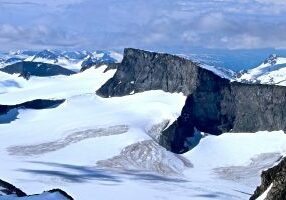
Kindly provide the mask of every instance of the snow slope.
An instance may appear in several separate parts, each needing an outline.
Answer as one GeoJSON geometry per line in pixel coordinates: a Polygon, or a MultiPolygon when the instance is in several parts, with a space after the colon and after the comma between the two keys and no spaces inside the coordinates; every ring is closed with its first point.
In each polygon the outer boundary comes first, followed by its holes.
{"type": "Polygon", "coordinates": [[[284,57],[277,57],[276,55],[272,55],[260,65],[241,74],[241,75],[238,79],[239,81],[250,82],[259,82],[265,84],[274,84],[279,85],[286,86],[286,58],[284,57]]]}
{"type": "Polygon", "coordinates": [[[271,189],[273,185],[272,183],[263,194],[256,199],[257,200],[264,200],[267,196],[268,193],[271,189]]]}
{"type": "Polygon", "coordinates": [[[96,69],[92,68],[82,73],[79,73],[72,76],[64,76],[42,77],[32,77],[28,80],[18,76],[17,74],[13,75],[10,75],[3,72],[0,72],[0,91],[1,96],[0,103],[1,104],[11,105],[28,101],[38,98],[41,99],[50,99],[57,98],[62,99],[73,96],[88,93],[94,93],[106,80],[114,75],[115,70],[110,70],[103,74],[103,72],[107,66],[105,65],[101,67],[96,69]]]}
{"type": "Polygon", "coordinates": [[[213,72],[217,75],[223,78],[229,79],[230,80],[234,80],[235,74],[235,72],[229,69],[221,67],[218,67],[214,66],[201,63],[200,66],[201,67],[208,70],[213,72]]]}
{"type": "Polygon", "coordinates": [[[96,69],[91,68],[81,73],[69,76],[43,77],[32,77],[28,81],[20,77],[0,73],[0,104],[15,104],[38,98],[45,99],[58,99],[65,98],[66,102],[55,108],[44,110],[20,110],[16,120],[9,123],[0,124],[0,154],[1,158],[0,173],[1,179],[6,180],[29,194],[35,194],[55,188],[60,188],[76,199],[81,200],[99,199],[103,200],[124,199],[152,200],[163,199],[214,199],[223,200],[248,199],[259,183],[261,170],[272,166],[286,150],[286,135],[281,131],[271,133],[267,132],[237,134],[233,133],[224,134],[218,137],[205,135],[193,150],[183,155],[176,155],[165,150],[156,143],[158,132],[178,117],[186,99],[182,94],[172,94],[161,91],[150,91],[122,97],[109,98],[105,99],[95,95],[95,90],[114,75],[115,70],[110,70],[104,73],[107,66],[102,66],[96,69]]]}
{"type": "Polygon", "coordinates": [[[192,61],[197,63],[203,68],[213,72],[214,73],[219,76],[230,80],[234,80],[235,78],[236,72],[230,69],[231,68],[227,68],[224,66],[220,66],[215,63],[212,63],[208,62],[200,57],[192,55],[178,54],[178,56],[183,57],[187,59],[193,60],[192,61]]]}

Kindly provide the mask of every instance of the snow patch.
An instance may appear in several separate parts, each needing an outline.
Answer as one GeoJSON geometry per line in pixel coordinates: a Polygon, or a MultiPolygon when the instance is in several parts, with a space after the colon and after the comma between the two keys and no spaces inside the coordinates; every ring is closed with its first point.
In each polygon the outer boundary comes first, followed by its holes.
{"type": "Polygon", "coordinates": [[[273,183],[271,183],[271,184],[263,194],[260,195],[262,196],[260,196],[255,200],[264,200],[267,196],[267,195],[271,189],[273,185],[273,183]]]}

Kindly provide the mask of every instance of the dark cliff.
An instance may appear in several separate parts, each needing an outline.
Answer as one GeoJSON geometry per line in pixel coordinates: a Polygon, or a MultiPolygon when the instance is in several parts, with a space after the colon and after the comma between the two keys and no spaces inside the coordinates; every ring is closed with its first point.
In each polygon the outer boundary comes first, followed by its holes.
{"type": "Polygon", "coordinates": [[[122,63],[118,65],[117,71],[113,78],[107,81],[97,92],[97,94],[104,97],[121,96],[127,95],[134,91],[134,93],[157,89],[169,92],[183,92],[187,97],[186,103],[182,110],[180,117],[161,134],[160,140],[160,144],[169,150],[176,153],[182,153],[188,150],[188,146],[185,146],[187,139],[194,136],[195,129],[211,134],[218,135],[227,132],[254,132],[266,130],[270,131],[279,130],[286,130],[286,87],[268,85],[237,83],[221,77],[191,61],[177,56],[167,54],[150,52],[133,49],[125,49],[122,63]]]}
{"type": "Polygon", "coordinates": [[[163,131],[160,139],[160,143],[169,150],[179,154],[189,150],[183,145],[188,137],[193,137],[195,129],[204,132],[217,135],[227,132],[254,132],[266,130],[270,131],[281,130],[286,131],[286,87],[273,86],[269,85],[254,85],[227,81],[219,78],[214,81],[206,80],[206,75],[202,81],[194,92],[188,96],[185,104],[182,110],[181,115],[169,128],[163,131]]]}
{"type": "Polygon", "coordinates": [[[196,76],[199,66],[195,63],[189,60],[180,57],[167,54],[151,52],[129,48],[124,50],[124,56],[122,62],[117,67],[117,71],[114,76],[114,77],[107,81],[97,92],[97,94],[103,97],[118,96],[122,96],[127,95],[134,91],[134,93],[141,92],[148,90],[162,90],[168,92],[182,92],[186,95],[192,93],[196,84],[196,76]]]}
{"type": "Polygon", "coordinates": [[[250,200],[254,200],[256,199],[262,194],[271,186],[271,187],[265,199],[266,200],[285,200],[286,198],[286,158],[283,158],[279,163],[279,164],[267,170],[262,172],[261,179],[261,185],[255,190],[254,195],[251,196],[250,200]]]}

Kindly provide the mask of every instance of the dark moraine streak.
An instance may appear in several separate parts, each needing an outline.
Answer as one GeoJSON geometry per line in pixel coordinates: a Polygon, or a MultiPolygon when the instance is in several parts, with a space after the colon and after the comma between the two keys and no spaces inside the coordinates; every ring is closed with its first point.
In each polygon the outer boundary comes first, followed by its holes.
{"type": "Polygon", "coordinates": [[[279,164],[267,170],[262,172],[261,179],[261,185],[256,189],[254,193],[251,197],[250,200],[254,200],[256,199],[268,189],[271,185],[272,183],[272,186],[267,195],[265,199],[266,200],[285,200],[286,198],[286,158],[283,158],[279,163],[279,164]]]}
{"type": "Polygon", "coordinates": [[[70,70],[62,67],[58,65],[44,63],[36,62],[22,61],[24,62],[20,62],[10,65],[9,65],[1,69],[0,70],[7,73],[12,74],[19,74],[25,78],[27,79],[31,76],[35,76],[44,77],[48,76],[65,75],[71,75],[77,73],[75,72],[70,70]]]}
{"type": "Polygon", "coordinates": [[[180,117],[162,133],[160,140],[160,144],[169,150],[176,153],[183,153],[188,151],[188,146],[184,146],[189,137],[194,137],[194,129],[211,134],[218,135],[227,132],[254,132],[266,130],[270,131],[279,130],[286,130],[286,87],[270,85],[250,84],[232,82],[219,76],[208,70],[201,68],[199,64],[177,56],[161,53],[157,53],[128,48],[124,50],[124,56],[122,62],[118,65],[116,74],[104,84],[97,92],[97,94],[104,97],[121,96],[127,95],[134,91],[135,93],[140,92],[159,89],[168,92],[181,92],[188,96],[180,117]]]}
{"type": "Polygon", "coordinates": [[[19,109],[42,109],[53,108],[58,106],[64,102],[65,101],[64,99],[56,100],[41,99],[37,99],[35,100],[34,100],[26,102],[20,104],[10,105],[0,105],[0,115],[5,114],[11,110],[16,108],[19,109]]]}

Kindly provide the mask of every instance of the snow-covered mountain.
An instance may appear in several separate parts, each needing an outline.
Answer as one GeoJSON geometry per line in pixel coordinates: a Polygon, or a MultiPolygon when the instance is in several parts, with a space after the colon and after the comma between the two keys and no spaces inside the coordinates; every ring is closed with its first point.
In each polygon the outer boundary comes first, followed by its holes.
{"type": "Polygon", "coordinates": [[[256,82],[264,84],[269,84],[282,85],[286,86],[286,58],[284,57],[280,57],[274,54],[268,57],[264,62],[257,67],[247,70],[241,71],[238,75],[238,80],[242,82],[256,82]]]}
{"type": "MultiPolygon", "coordinates": [[[[20,62],[24,61],[51,64],[60,65],[60,66],[76,72],[83,71],[93,66],[97,66],[101,64],[116,63],[121,62],[122,58],[122,54],[118,53],[114,51],[100,51],[102,50],[92,52],[83,50],[84,51],[72,51],[50,50],[45,50],[40,51],[30,50],[23,50],[11,51],[7,53],[0,52],[0,68],[20,62]]],[[[234,79],[235,73],[233,70],[208,62],[200,57],[189,56],[185,55],[178,55],[186,58],[194,60],[196,62],[200,63],[201,66],[212,71],[217,74],[225,78],[230,79],[234,79]]]]}
{"type": "Polygon", "coordinates": [[[48,50],[45,50],[41,51],[36,53],[36,54],[25,59],[26,61],[41,62],[45,62],[43,63],[49,62],[55,64],[55,63],[59,63],[60,60],[65,59],[67,60],[67,58],[61,55],[59,52],[55,51],[48,50]]]}
{"type": "Polygon", "coordinates": [[[102,64],[118,63],[119,62],[122,60],[122,55],[118,53],[114,52],[102,51],[96,51],[86,57],[83,61],[81,65],[81,71],[83,71],[93,66],[94,66],[102,64]]]}
{"type": "Polygon", "coordinates": [[[65,192],[59,189],[55,189],[43,192],[44,193],[38,194],[28,195],[24,192],[18,188],[11,184],[2,180],[0,180],[0,199],[3,200],[72,200],[74,199],[65,192]]]}
{"type": "MultiPolygon", "coordinates": [[[[177,57],[167,56],[171,60],[165,62],[161,65],[157,63],[144,63],[144,54],[139,58],[129,59],[124,70],[112,69],[105,65],[89,68],[82,72],[65,76],[49,76],[45,77],[31,76],[29,80],[24,79],[16,74],[8,74],[0,71],[0,104],[7,108],[0,116],[0,155],[2,162],[0,166],[0,178],[14,184],[29,195],[38,193],[56,188],[60,188],[77,200],[88,200],[92,199],[111,200],[115,198],[121,200],[136,199],[140,200],[175,199],[181,200],[190,199],[198,200],[205,199],[229,200],[248,199],[260,183],[260,175],[261,171],[270,167],[286,152],[286,136],[284,131],[261,131],[257,133],[229,133],[217,136],[196,132],[197,142],[192,150],[180,155],[168,151],[159,144],[159,139],[162,131],[166,129],[179,117],[187,97],[187,93],[183,95],[183,88],[172,88],[176,91],[171,93],[172,86],[170,82],[175,81],[174,85],[183,86],[186,77],[190,79],[193,71],[178,71],[171,73],[170,69],[181,69],[177,63],[190,63],[177,57]],[[112,80],[116,83],[116,89],[120,90],[122,85],[126,84],[129,88],[125,96],[105,98],[96,95],[95,91],[112,80]],[[50,102],[62,100],[57,106],[42,107],[38,109],[28,105],[35,100],[44,100],[50,102]],[[134,71],[135,75],[130,75],[130,79],[122,80],[127,77],[123,72],[132,73],[130,66],[134,65],[133,69],[145,66],[147,70],[134,71]],[[163,66],[167,63],[171,63],[167,69],[156,70],[150,66],[163,66]],[[159,88],[157,81],[162,81],[165,91],[159,88]],[[168,72],[169,76],[162,76],[162,72],[168,72]],[[111,79],[117,73],[115,80],[111,79]],[[144,87],[151,90],[144,91],[144,87]]],[[[86,57],[78,52],[68,52],[63,56],[69,60],[81,60],[86,57]]],[[[202,75],[209,75],[217,77],[211,73],[206,73],[196,65],[192,64],[194,71],[200,71],[202,75]]],[[[49,192],[38,196],[40,200],[48,199],[49,192]]],[[[183,145],[189,145],[190,139],[183,145]]],[[[0,196],[0,200],[9,198],[0,196]]],[[[202,105],[207,105],[207,100],[202,105]]]]}
{"type": "Polygon", "coordinates": [[[8,53],[0,53],[0,67],[4,68],[3,67],[24,61],[42,63],[59,65],[63,67],[73,71],[78,72],[83,68],[88,68],[97,64],[102,63],[113,63],[120,62],[122,58],[121,54],[111,51],[96,51],[92,52],[86,51],[69,51],[51,50],[33,51],[20,50],[16,51],[12,51],[8,53]]]}
{"type": "Polygon", "coordinates": [[[199,64],[201,67],[213,72],[218,75],[224,78],[231,80],[235,80],[236,76],[236,72],[226,66],[224,66],[224,67],[219,64],[218,64],[215,62],[209,62],[209,60],[208,59],[215,59],[212,57],[207,59],[203,55],[194,55],[178,54],[178,56],[191,60],[199,64]]]}
{"type": "Polygon", "coordinates": [[[238,199],[247,199],[259,183],[259,174],[262,169],[270,167],[285,149],[286,137],[284,133],[280,131],[271,133],[263,132],[256,134],[251,133],[239,134],[231,133],[220,136],[204,136],[199,145],[191,151],[183,155],[177,155],[166,150],[156,142],[161,130],[167,125],[175,120],[184,104],[186,97],[181,94],[173,94],[160,91],[149,91],[128,96],[103,99],[93,93],[114,74],[116,70],[110,70],[104,73],[106,65],[96,69],[92,68],[80,73],[69,76],[47,77],[32,77],[28,80],[0,72],[1,81],[0,104],[13,105],[37,99],[67,99],[64,103],[55,108],[43,110],[25,109],[18,109],[17,118],[11,118],[13,112],[3,116],[0,126],[1,134],[0,147],[1,159],[6,161],[0,165],[0,177],[13,183],[29,194],[37,193],[55,188],[61,188],[76,199],[83,200],[98,199],[109,200],[114,199],[115,190],[117,199],[156,199],[160,198],[169,199],[205,199],[210,195],[215,199],[223,200],[238,199]]]}
{"type": "Polygon", "coordinates": [[[236,50],[222,49],[204,49],[197,48],[191,49],[183,53],[193,60],[198,60],[208,65],[226,68],[231,69],[234,71],[240,71],[245,69],[249,69],[250,67],[257,66],[267,57],[272,54],[276,54],[282,57],[286,57],[286,49],[247,49],[236,50]]]}

